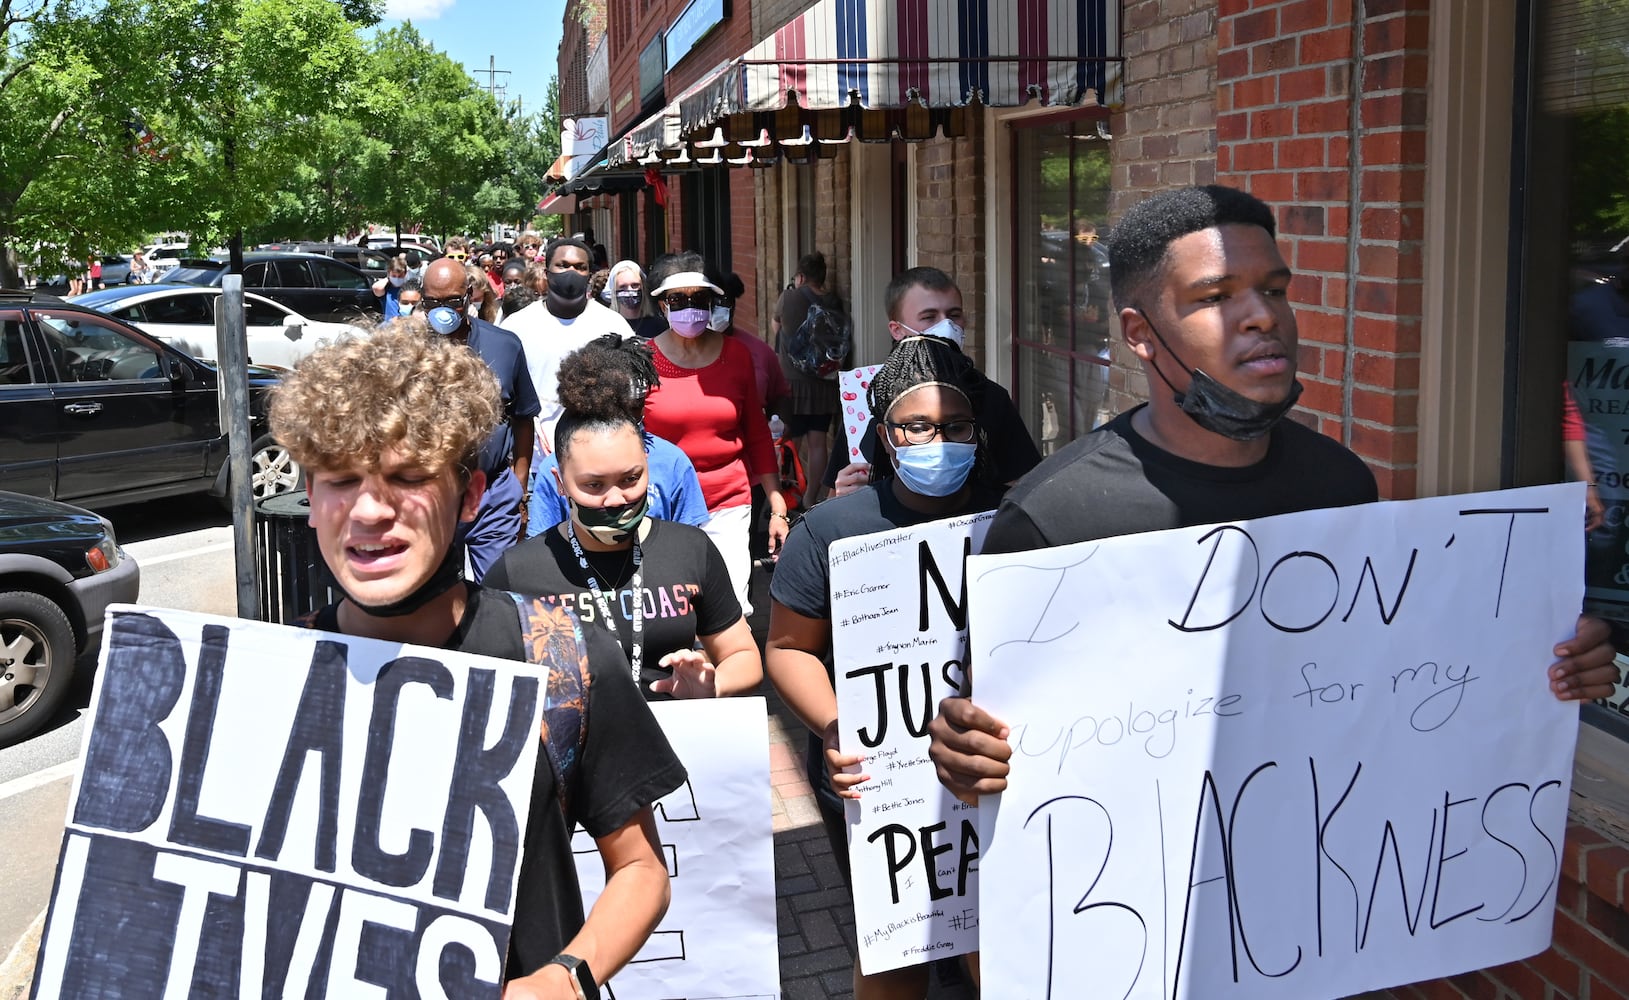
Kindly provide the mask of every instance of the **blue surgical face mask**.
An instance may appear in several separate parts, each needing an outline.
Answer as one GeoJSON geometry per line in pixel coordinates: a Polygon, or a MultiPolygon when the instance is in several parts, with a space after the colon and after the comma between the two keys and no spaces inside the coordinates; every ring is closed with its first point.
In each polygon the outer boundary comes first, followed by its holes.
{"type": "Polygon", "coordinates": [[[903,324],[899,324],[912,335],[934,337],[951,342],[960,350],[964,344],[964,328],[957,322],[949,318],[945,318],[922,331],[916,331],[903,324]]]}
{"type": "Polygon", "coordinates": [[[974,466],[977,450],[976,443],[958,443],[935,440],[926,444],[898,446],[894,452],[894,464],[901,481],[912,493],[930,497],[947,497],[957,492],[966,482],[974,466]]]}

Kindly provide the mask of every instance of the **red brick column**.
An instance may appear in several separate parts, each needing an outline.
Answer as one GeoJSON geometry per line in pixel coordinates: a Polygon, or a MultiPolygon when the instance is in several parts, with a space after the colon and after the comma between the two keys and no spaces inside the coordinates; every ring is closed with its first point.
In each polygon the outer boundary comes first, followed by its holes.
{"type": "Polygon", "coordinates": [[[1217,164],[1219,181],[1242,187],[1275,206],[1287,255],[1298,276],[1292,290],[1301,324],[1302,412],[1323,432],[1348,444],[1374,468],[1384,498],[1411,498],[1417,491],[1417,414],[1421,334],[1429,0],[1366,0],[1354,20],[1353,0],[1219,0],[1217,32],[1217,164]]]}

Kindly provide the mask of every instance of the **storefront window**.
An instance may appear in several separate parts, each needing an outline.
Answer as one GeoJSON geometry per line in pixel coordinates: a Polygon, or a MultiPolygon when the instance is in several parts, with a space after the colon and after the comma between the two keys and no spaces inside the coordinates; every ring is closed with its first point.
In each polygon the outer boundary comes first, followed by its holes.
{"type": "MultiPolygon", "coordinates": [[[[1629,172],[1629,0],[1556,0],[1526,5],[1528,35],[1518,53],[1519,77],[1529,82],[1516,123],[1518,156],[1513,168],[1519,209],[1512,258],[1517,307],[1510,346],[1506,431],[1506,480],[1510,485],[1567,480],[1589,482],[1586,536],[1586,607],[1593,612],[1629,624],[1629,172]]],[[[1620,686],[1617,695],[1586,716],[1629,735],[1629,687],[1620,686]]]]}
{"type": "Polygon", "coordinates": [[[1020,411],[1045,455],[1095,427],[1108,417],[1109,336],[1112,311],[1109,300],[1109,259],[1099,231],[1105,229],[1109,192],[1109,154],[1101,113],[1072,114],[1013,123],[1013,219],[1014,273],[1013,394],[1020,411]]]}

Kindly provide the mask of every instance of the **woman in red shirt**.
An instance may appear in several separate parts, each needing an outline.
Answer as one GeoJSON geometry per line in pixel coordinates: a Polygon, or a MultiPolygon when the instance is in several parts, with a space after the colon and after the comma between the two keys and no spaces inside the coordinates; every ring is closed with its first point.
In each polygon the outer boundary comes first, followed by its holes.
{"type": "Polygon", "coordinates": [[[660,383],[647,398],[645,412],[646,429],[680,447],[695,466],[711,518],[705,529],[723,556],[745,613],[751,614],[747,594],[750,577],[751,485],[761,485],[770,505],[769,552],[776,553],[791,526],[750,352],[741,344],[708,327],[709,313],[722,290],[705,276],[706,264],[699,254],[687,252],[662,257],[651,267],[652,296],[659,303],[668,327],[651,341],[660,383]]]}

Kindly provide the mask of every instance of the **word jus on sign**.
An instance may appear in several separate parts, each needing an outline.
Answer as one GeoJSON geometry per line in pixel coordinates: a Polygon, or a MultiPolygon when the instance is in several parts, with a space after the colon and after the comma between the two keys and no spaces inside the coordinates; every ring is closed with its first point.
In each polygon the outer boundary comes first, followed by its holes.
{"type": "Polygon", "coordinates": [[[871,974],[977,949],[979,837],[973,812],[942,789],[929,762],[927,727],[942,698],[960,692],[965,677],[968,601],[966,560],[981,542],[992,514],[983,513],[840,541],[830,547],[833,643],[842,749],[865,757],[860,769],[872,779],[858,787],[860,800],[848,803],[850,858],[862,971],[871,974]]]}

